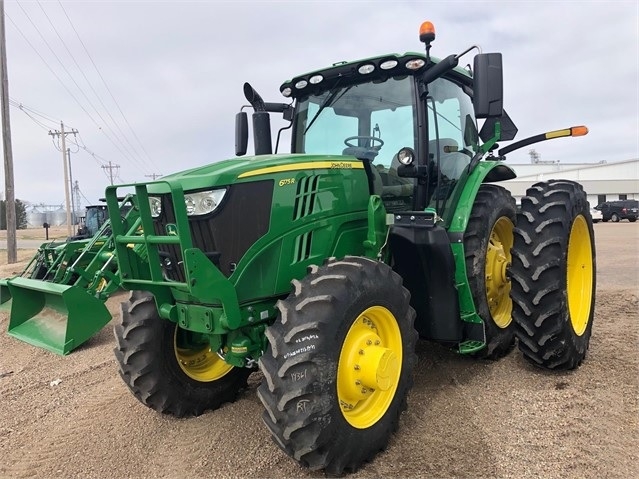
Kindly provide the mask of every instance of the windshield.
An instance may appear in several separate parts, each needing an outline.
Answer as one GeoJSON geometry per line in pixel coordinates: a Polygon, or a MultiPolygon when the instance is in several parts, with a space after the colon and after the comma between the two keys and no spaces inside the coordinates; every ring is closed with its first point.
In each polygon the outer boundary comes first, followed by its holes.
{"type": "Polygon", "coordinates": [[[295,120],[295,135],[293,139],[293,151],[299,153],[342,155],[351,155],[368,158],[376,165],[390,167],[394,156],[403,147],[415,148],[416,128],[413,85],[413,77],[406,76],[398,78],[391,78],[382,82],[337,86],[329,91],[303,98],[298,102],[295,120]]]}

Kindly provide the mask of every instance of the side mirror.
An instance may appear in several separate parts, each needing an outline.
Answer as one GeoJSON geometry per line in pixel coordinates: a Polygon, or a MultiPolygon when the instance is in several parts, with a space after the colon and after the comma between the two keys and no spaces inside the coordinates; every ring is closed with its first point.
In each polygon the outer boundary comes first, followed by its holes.
{"type": "Polygon", "coordinates": [[[474,74],[473,101],[476,118],[493,118],[502,116],[503,112],[503,82],[502,59],[501,53],[490,53],[486,54],[479,54],[474,57],[474,66],[473,70],[474,74]]]}
{"type": "Polygon", "coordinates": [[[247,151],[248,141],[248,117],[246,112],[240,112],[236,114],[235,125],[235,152],[236,156],[241,156],[245,155],[247,151]]]}

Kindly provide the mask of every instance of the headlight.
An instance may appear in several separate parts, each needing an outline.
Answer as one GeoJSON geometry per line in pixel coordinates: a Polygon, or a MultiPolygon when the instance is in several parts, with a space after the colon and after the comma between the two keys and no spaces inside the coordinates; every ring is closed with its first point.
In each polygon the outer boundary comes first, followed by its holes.
{"type": "Polygon", "coordinates": [[[226,189],[218,189],[214,190],[185,194],[185,204],[188,216],[204,215],[210,213],[216,209],[221,202],[226,193],[226,189]]]}
{"type": "Polygon", "coordinates": [[[411,148],[405,147],[401,149],[397,154],[397,158],[400,163],[406,166],[410,165],[414,162],[415,156],[415,152],[411,148]]]}
{"type": "MultiPolygon", "coordinates": [[[[185,194],[185,204],[187,215],[191,216],[204,215],[213,212],[221,202],[226,193],[226,189],[218,189],[212,190],[185,194]]],[[[161,200],[159,197],[149,197],[149,203],[152,217],[159,217],[162,211],[161,200]]]]}
{"type": "Polygon", "coordinates": [[[152,217],[158,217],[161,213],[161,202],[160,198],[156,197],[149,197],[149,203],[152,217]]]}

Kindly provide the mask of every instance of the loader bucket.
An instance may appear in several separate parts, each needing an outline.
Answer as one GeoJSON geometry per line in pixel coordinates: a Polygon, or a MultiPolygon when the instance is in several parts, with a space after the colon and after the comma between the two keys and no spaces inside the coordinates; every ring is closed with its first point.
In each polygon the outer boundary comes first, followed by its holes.
{"type": "Polygon", "coordinates": [[[25,342],[61,355],[66,355],[86,341],[106,325],[110,321],[111,316],[103,301],[91,295],[83,288],[18,277],[6,281],[12,300],[8,334],[25,342]]]}
{"type": "Polygon", "coordinates": [[[8,287],[7,283],[7,279],[0,279],[0,311],[10,312],[11,303],[10,301],[11,299],[11,294],[8,287]]]}

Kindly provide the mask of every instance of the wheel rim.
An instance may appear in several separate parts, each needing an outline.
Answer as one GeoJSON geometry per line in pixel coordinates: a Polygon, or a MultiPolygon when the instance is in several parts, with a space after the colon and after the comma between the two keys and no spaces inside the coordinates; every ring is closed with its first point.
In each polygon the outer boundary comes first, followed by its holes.
{"type": "Polygon", "coordinates": [[[374,306],[362,312],[352,324],[344,340],[340,353],[337,376],[337,395],[342,413],[347,422],[356,428],[363,429],[372,426],[382,418],[388,409],[395,395],[401,374],[403,353],[401,333],[395,317],[389,310],[381,306],[374,306]]]}
{"type": "Polygon", "coordinates": [[[575,219],[571,228],[568,245],[567,270],[567,291],[570,319],[573,330],[579,336],[583,335],[587,327],[589,321],[592,298],[593,272],[592,247],[588,225],[583,215],[578,215],[575,219]]]}
{"type": "MultiPolygon", "coordinates": [[[[182,347],[182,341],[178,341],[178,331],[180,328],[176,327],[174,339],[174,350],[178,365],[184,373],[192,379],[199,382],[211,382],[220,379],[231,371],[234,367],[224,361],[216,352],[212,351],[209,346],[191,347],[182,347]]],[[[183,334],[188,332],[182,330],[183,334]]]]}
{"type": "Polygon", "coordinates": [[[510,297],[511,284],[507,272],[512,260],[511,251],[514,240],[513,229],[514,225],[508,217],[500,217],[494,225],[490,235],[486,255],[485,275],[486,295],[489,310],[494,323],[500,328],[506,328],[512,322],[512,301],[510,297]]]}

